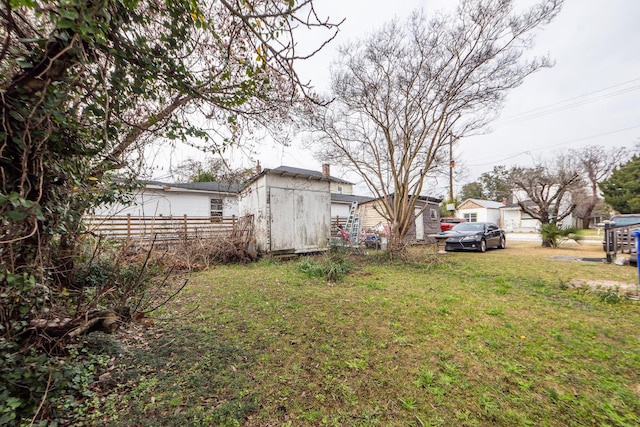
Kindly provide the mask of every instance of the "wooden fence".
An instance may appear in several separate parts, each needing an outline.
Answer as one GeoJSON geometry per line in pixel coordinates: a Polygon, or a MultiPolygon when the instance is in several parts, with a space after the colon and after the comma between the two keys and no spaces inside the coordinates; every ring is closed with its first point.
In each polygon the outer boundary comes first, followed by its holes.
{"type": "Polygon", "coordinates": [[[218,238],[235,237],[248,242],[253,236],[253,216],[237,217],[207,217],[181,216],[137,217],[129,215],[120,217],[112,216],[89,216],[85,219],[88,233],[108,239],[123,240],[129,243],[145,244],[153,242],[159,244],[175,243],[196,238],[218,238]]]}
{"type": "MultiPolygon", "coordinates": [[[[158,244],[168,244],[198,238],[223,238],[232,237],[247,242],[253,240],[253,215],[242,217],[214,217],[172,216],[140,217],[128,215],[126,216],[86,216],[85,221],[88,233],[106,239],[112,239],[134,244],[146,245],[151,243],[158,244]]],[[[347,221],[346,217],[331,217],[331,237],[338,237],[338,226],[345,227],[347,221]]]]}
{"type": "Polygon", "coordinates": [[[331,236],[334,237],[339,236],[339,235],[338,231],[339,227],[345,228],[346,226],[347,220],[348,218],[346,216],[342,217],[336,216],[331,218],[331,236]]]}

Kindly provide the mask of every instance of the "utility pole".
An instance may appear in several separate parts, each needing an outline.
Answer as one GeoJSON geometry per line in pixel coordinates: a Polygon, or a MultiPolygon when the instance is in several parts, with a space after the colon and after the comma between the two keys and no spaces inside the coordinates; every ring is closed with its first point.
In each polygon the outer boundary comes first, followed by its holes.
{"type": "Polygon", "coordinates": [[[453,169],[455,166],[455,162],[453,159],[453,155],[452,151],[453,143],[454,139],[452,134],[450,134],[449,161],[450,159],[449,168],[450,166],[449,175],[449,203],[453,203],[454,199],[453,194],[453,169]]]}

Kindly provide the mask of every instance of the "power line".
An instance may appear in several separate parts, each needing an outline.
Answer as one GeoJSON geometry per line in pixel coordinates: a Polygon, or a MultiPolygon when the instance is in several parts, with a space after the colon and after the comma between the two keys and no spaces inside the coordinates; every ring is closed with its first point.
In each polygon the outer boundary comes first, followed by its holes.
{"type": "Polygon", "coordinates": [[[572,108],[612,97],[622,95],[640,89],[640,85],[633,86],[620,89],[594,97],[591,96],[639,81],[640,77],[630,80],[580,95],[543,106],[534,108],[530,110],[510,116],[496,120],[496,123],[512,124],[550,114],[572,108]]]}
{"type": "Polygon", "coordinates": [[[552,144],[545,146],[516,153],[500,159],[489,161],[491,162],[468,165],[470,167],[493,165],[519,156],[525,154],[531,154],[532,151],[538,151],[550,148],[571,144],[573,143],[609,135],[624,132],[633,129],[640,128],[640,125],[636,125],[625,128],[610,131],[594,135],[587,136],[566,141],[552,144]]]}

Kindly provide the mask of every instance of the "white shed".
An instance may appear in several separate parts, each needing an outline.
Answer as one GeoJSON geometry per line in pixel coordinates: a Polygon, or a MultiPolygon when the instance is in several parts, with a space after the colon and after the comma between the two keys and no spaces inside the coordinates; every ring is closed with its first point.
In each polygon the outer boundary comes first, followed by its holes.
{"type": "Polygon", "coordinates": [[[469,222],[492,222],[496,224],[500,224],[501,216],[500,209],[505,205],[502,203],[488,200],[474,199],[467,199],[458,206],[457,213],[457,217],[466,219],[469,222]]]}
{"type": "Polygon", "coordinates": [[[241,216],[254,215],[254,234],[258,252],[274,254],[295,253],[305,253],[323,251],[329,248],[331,214],[330,178],[326,175],[279,169],[265,169],[247,182],[240,194],[239,211],[241,216]]]}

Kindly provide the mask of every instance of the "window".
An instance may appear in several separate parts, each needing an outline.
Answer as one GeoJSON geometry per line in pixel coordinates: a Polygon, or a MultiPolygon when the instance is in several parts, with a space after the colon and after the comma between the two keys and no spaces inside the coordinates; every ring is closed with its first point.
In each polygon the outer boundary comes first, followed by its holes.
{"type": "Polygon", "coordinates": [[[464,217],[467,222],[477,222],[477,213],[466,213],[465,212],[464,217]]]}
{"type": "Polygon", "coordinates": [[[430,219],[436,221],[438,220],[437,210],[432,208],[430,210],[430,219]]]}
{"type": "Polygon", "coordinates": [[[216,199],[212,198],[211,200],[210,198],[210,211],[211,221],[214,222],[219,222],[222,220],[223,212],[223,203],[222,199],[216,199]]]}
{"type": "Polygon", "coordinates": [[[343,194],[343,187],[339,185],[337,187],[337,194],[343,194]]]}

